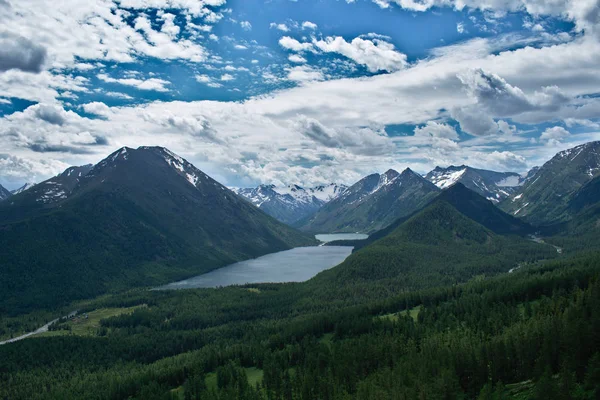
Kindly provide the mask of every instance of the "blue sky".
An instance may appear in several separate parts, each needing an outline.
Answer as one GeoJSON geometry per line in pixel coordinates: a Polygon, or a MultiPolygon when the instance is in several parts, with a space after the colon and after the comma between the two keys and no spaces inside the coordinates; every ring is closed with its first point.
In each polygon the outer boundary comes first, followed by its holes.
{"type": "Polygon", "coordinates": [[[539,0],[348,0],[124,0],[64,1],[57,5],[47,0],[0,0],[0,18],[7,23],[0,33],[0,184],[12,189],[27,181],[38,182],[73,164],[96,162],[120,146],[165,145],[227,185],[248,186],[263,183],[312,185],[329,182],[351,183],[370,172],[409,167],[424,173],[437,165],[468,164],[481,168],[524,172],[565,148],[599,138],[600,104],[598,0],[566,0],[558,3],[539,0]]]}

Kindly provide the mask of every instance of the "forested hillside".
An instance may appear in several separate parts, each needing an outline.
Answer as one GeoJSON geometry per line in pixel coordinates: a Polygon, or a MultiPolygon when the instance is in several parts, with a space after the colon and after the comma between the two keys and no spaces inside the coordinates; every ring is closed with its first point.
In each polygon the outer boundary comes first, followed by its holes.
{"type": "Polygon", "coordinates": [[[411,292],[380,293],[379,297],[357,304],[330,301],[328,287],[319,285],[319,278],[304,284],[274,285],[171,292],[137,292],[94,302],[81,311],[146,304],[131,314],[105,319],[92,336],[73,336],[68,329],[56,331],[54,337],[36,338],[0,347],[0,398],[15,399],[73,398],[192,399],[460,399],[592,399],[600,392],[600,346],[596,338],[600,325],[600,258],[597,254],[539,264],[491,279],[477,279],[463,285],[422,289],[411,292]]]}
{"type": "Polygon", "coordinates": [[[120,291],[134,287],[155,285],[199,274],[234,262],[293,247],[317,243],[314,239],[282,224],[242,199],[183,159],[161,147],[143,147],[136,149],[122,148],[93,167],[70,168],[62,174],[0,203],[0,258],[1,262],[0,297],[0,315],[17,314],[41,308],[53,308],[77,299],[93,297],[109,291],[120,291]]]}

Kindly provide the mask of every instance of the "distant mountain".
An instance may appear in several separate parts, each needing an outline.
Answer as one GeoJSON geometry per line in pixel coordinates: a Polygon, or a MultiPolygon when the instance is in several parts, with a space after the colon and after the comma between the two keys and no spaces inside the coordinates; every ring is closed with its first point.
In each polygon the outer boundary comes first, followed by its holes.
{"type": "Polygon", "coordinates": [[[5,199],[9,198],[12,194],[9,190],[5,189],[1,184],[0,187],[0,201],[7,200],[5,199]]]}
{"type": "Polygon", "coordinates": [[[328,203],[313,215],[294,224],[304,231],[318,233],[351,232],[374,232],[392,223],[399,218],[410,214],[427,204],[440,190],[434,185],[408,168],[400,174],[394,170],[389,170],[383,174],[373,174],[364,178],[346,190],[338,197],[328,203]]]}
{"type": "MultiPolygon", "coordinates": [[[[322,273],[314,281],[333,288],[341,282],[348,285],[366,281],[376,281],[379,290],[409,290],[430,286],[432,281],[441,284],[454,284],[467,281],[473,277],[481,274],[490,275],[507,272],[522,262],[554,257],[558,254],[551,245],[539,244],[518,236],[507,236],[499,235],[467,216],[453,205],[458,198],[470,198],[469,202],[479,210],[474,216],[480,218],[482,210],[489,212],[496,207],[484,199],[475,200],[480,195],[464,193],[469,190],[458,183],[424,208],[408,218],[399,221],[393,229],[388,229],[385,235],[356,251],[340,265],[322,273]]],[[[482,218],[488,223],[490,218],[482,218]]]]}
{"type": "Polygon", "coordinates": [[[2,262],[2,278],[0,282],[0,313],[22,311],[41,306],[50,307],[75,299],[94,296],[107,291],[159,284],[205,272],[233,262],[299,246],[314,244],[315,240],[288,227],[254,207],[180,157],[161,147],[141,147],[137,149],[122,148],[93,167],[73,168],[0,204],[0,258],[2,262]]]}
{"type": "Polygon", "coordinates": [[[600,141],[597,141],[578,146],[558,153],[551,160],[546,163],[510,198],[502,202],[500,207],[507,212],[521,218],[534,225],[547,225],[568,220],[571,216],[568,209],[571,196],[584,185],[596,177],[600,175],[600,141]]]}
{"type": "Polygon", "coordinates": [[[19,188],[12,191],[11,192],[13,195],[21,193],[35,186],[35,183],[25,183],[24,185],[19,188]]]}
{"type": "Polygon", "coordinates": [[[510,196],[522,183],[524,179],[519,174],[512,172],[500,172],[478,169],[463,165],[461,166],[452,166],[445,168],[437,167],[424,177],[441,189],[447,188],[458,182],[487,199],[497,203],[510,196]]]}
{"type": "Polygon", "coordinates": [[[34,213],[38,213],[46,209],[54,207],[54,204],[66,199],[75,188],[83,177],[92,169],[93,165],[89,165],[70,167],[62,173],[39,184],[33,186],[26,190],[22,190],[18,189],[19,192],[14,194],[9,203],[12,207],[0,207],[0,224],[4,221],[15,220],[26,217],[34,213]]]}
{"type": "Polygon", "coordinates": [[[256,188],[231,188],[234,192],[248,200],[253,204],[268,214],[285,223],[291,224],[315,212],[328,202],[337,197],[348,188],[344,185],[339,185],[332,183],[331,184],[308,188],[304,188],[297,185],[293,185],[285,187],[277,187],[274,185],[261,185],[256,188]]]}

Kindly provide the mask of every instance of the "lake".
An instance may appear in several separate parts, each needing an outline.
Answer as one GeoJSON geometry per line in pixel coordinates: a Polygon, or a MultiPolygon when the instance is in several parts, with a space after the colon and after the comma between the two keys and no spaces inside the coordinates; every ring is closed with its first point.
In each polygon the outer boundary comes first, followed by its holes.
{"type": "Polygon", "coordinates": [[[208,273],[177,282],[171,283],[158,288],[159,290],[205,288],[234,285],[242,285],[248,283],[268,283],[301,282],[308,280],[320,272],[338,265],[352,253],[352,246],[319,246],[317,247],[300,247],[285,251],[269,254],[258,258],[235,263],[208,273]]]}
{"type": "Polygon", "coordinates": [[[367,234],[353,233],[339,233],[337,234],[321,234],[315,235],[316,239],[323,242],[328,242],[340,240],[361,240],[369,238],[367,234]]]}

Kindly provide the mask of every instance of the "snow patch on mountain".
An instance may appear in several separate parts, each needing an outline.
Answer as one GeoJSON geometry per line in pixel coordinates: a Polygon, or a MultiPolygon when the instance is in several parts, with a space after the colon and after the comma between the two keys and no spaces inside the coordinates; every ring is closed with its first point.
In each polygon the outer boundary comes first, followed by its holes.
{"type": "Polygon", "coordinates": [[[449,187],[455,184],[466,172],[466,168],[458,170],[454,170],[432,171],[431,175],[428,179],[440,189],[444,189],[449,187]]]}

